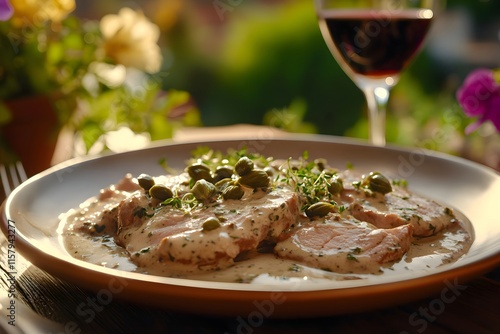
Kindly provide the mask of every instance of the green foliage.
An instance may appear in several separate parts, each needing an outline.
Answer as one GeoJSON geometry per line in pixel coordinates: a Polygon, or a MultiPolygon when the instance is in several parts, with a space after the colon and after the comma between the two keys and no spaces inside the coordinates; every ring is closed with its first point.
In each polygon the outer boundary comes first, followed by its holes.
{"type": "Polygon", "coordinates": [[[190,40],[189,33],[194,33],[198,27],[179,29],[175,34],[188,34],[179,36],[183,43],[171,45],[176,52],[176,61],[173,65],[171,74],[165,81],[165,87],[177,87],[190,92],[201,110],[203,125],[225,125],[239,123],[262,124],[270,124],[269,118],[273,111],[298,108],[290,113],[296,119],[302,118],[307,124],[303,127],[292,126],[295,130],[299,131],[341,135],[356,122],[362,114],[362,108],[365,103],[362,93],[343,72],[333,58],[320,33],[312,2],[308,1],[291,1],[290,4],[261,8],[252,3],[245,3],[226,14],[225,29],[228,33],[222,43],[220,52],[206,53],[194,44],[190,48],[186,47],[186,41],[190,40]],[[297,112],[301,107],[295,101],[302,101],[305,111],[297,112]],[[237,15],[244,12],[244,16],[237,15]]]}
{"type": "Polygon", "coordinates": [[[498,14],[500,11],[500,1],[481,1],[459,0],[451,0],[447,2],[447,8],[450,9],[460,8],[465,9],[479,22],[485,23],[486,22],[494,22],[498,20],[498,14]]]}
{"type": "Polygon", "coordinates": [[[109,58],[102,49],[103,41],[98,21],[86,21],[72,15],[59,22],[42,22],[18,28],[11,21],[0,22],[0,105],[0,124],[6,124],[11,118],[11,112],[3,102],[8,100],[40,95],[48,95],[58,112],[60,126],[69,125],[83,142],[86,152],[107,133],[125,126],[136,133],[147,133],[152,140],[171,138],[177,128],[184,126],[197,126],[201,124],[199,113],[192,103],[190,95],[185,92],[174,90],[166,92],[161,89],[160,74],[148,74],[140,70],[126,67],[109,58]]]}
{"type": "Polygon", "coordinates": [[[316,133],[317,130],[314,124],[304,121],[307,111],[307,105],[304,99],[294,99],[287,108],[281,109],[274,109],[266,112],[263,118],[263,124],[294,133],[316,133]]]}
{"type": "Polygon", "coordinates": [[[160,85],[153,81],[148,83],[140,94],[135,93],[126,86],[121,86],[115,89],[109,90],[93,98],[81,101],[80,108],[84,110],[84,116],[72,124],[80,133],[87,152],[105,134],[124,126],[129,128],[136,133],[148,133],[152,140],[157,140],[171,138],[177,129],[187,126],[200,126],[201,122],[198,109],[192,105],[190,96],[187,92],[172,90],[166,92],[162,91],[160,85]]]}
{"type": "Polygon", "coordinates": [[[84,42],[91,35],[98,35],[97,26],[81,25],[79,20],[74,17],[68,17],[60,23],[56,30],[52,30],[48,23],[38,26],[29,26],[18,31],[12,28],[8,22],[0,22],[0,45],[2,50],[0,58],[0,100],[4,100],[28,96],[59,92],[66,95],[76,93],[79,89],[81,80],[88,67],[89,63],[95,59],[96,44],[84,42]]]}

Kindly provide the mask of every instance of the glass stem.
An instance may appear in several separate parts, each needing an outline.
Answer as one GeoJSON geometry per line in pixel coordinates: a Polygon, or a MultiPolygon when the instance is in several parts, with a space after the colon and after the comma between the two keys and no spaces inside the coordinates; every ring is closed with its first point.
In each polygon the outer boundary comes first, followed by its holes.
{"type": "Polygon", "coordinates": [[[386,142],[385,132],[386,124],[386,108],[389,96],[389,89],[385,87],[365,87],[363,90],[366,97],[368,109],[369,131],[369,138],[371,143],[376,146],[385,146],[386,142]]]}

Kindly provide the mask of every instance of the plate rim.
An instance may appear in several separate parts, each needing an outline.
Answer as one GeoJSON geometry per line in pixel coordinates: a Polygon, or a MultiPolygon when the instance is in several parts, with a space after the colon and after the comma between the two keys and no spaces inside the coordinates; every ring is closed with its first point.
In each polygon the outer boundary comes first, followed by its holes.
{"type": "MultiPolygon", "coordinates": [[[[365,290],[369,291],[375,289],[385,289],[388,285],[394,288],[399,285],[402,289],[408,284],[418,282],[428,281],[440,277],[444,278],[459,277],[470,279],[493,269],[500,264],[500,248],[496,253],[489,256],[465,265],[438,271],[432,274],[420,276],[416,278],[393,282],[371,284],[358,287],[349,287],[325,289],[309,289],[297,291],[289,290],[279,290],[283,293],[292,295],[299,300],[298,294],[308,295],[336,291],[342,290],[347,293],[354,289],[360,292],[365,290]]],[[[74,158],[56,165],[32,177],[14,191],[0,207],[1,213],[0,217],[2,221],[0,227],[3,233],[7,235],[6,226],[8,218],[6,210],[13,198],[26,187],[37,180],[65,168],[91,162],[95,160],[125,154],[132,154],[142,151],[166,147],[184,145],[209,145],[213,143],[225,144],[238,142],[242,140],[256,140],[246,137],[204,141],[197,140],[177,142],[172,140],[157,142],[143,149],[119,153],[108,153],[90,156],[74,158]]],[[[408,153],[415,149],[392,145],[381,148],[370,145],[360,141],[321,135],[305,136],[295,136],[267,139],[271,141],[305,141],[312,142],[317,141],[335,144],[362,146],[368,149],[382,149],[408,153]]],[[[193,282],[200,281],[187,279],[172,279],[190,283],[189,285],[157,282],[153,284],[166,284],[189,289],[224,290],[229,290],[238,294],[259,293],[268,293],[276,290],[232,289],[235,285],[242,286],[241,283],[221,283],[226,286],[232,285],[228,288],[193,286],[193,282]]],[[[500,178],[500,173],[487,166],[459,157],[440,152],[423,149],[418,149],[431,156],[454,161],[474,168],[478,168],[483,172],[490,173],[495,177],[500,178]]],[[[36,247],[23,237],[21,232],[21,241],[20,254],[35,265],[37,261],[30,255],[29,251],[36,247]]],[[[68,279],[74,283],[74,277],[65,277],[55,270],[40,268],[57,277],[68,279]]],[[[46,256],[57,259],[73,266],[82,267],[74,263],[68,262],[42,250],[46,256]]],[[[113,275],[106,272],[108,269],[115,272],[121,272],[120,270],[105,268],[93,265],[102,269],[100,275],[113,275]]],[[[150,277],[146,274],[131,273],[143,276],[150,277]]],[[[85,268],[87,272],[96,268],[85,268]]],[[[291,315],[293,312],[288,311],[285,316],[291,315]]],[[[151,281],[147,280],[146,284],[151,284],[151,281]]],[[[139,284],[144,280],[137,280],[139,284]]],[[[224,310],[225,314],[231,310],[224,310]]],[[[92,285],[86,287],[92,289],[92,285]]]]}

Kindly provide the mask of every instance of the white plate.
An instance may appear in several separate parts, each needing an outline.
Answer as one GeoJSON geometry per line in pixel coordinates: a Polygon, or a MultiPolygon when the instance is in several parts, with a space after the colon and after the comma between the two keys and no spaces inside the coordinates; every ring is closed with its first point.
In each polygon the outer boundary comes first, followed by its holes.
{"type": "Polygon", "coordinates": [[[493,170],[462,159],[419,149],[407,150],[393,147],[383,148],[369,146],[358,142],[326,136],[297,136],[292,139],[266,140],[240,140],[184,143],[180,144],[171,143],[142,150],[72,162],[54,167],[30,179],[15,190],[4,204],[1,227],[7,236],[9,225],[15,225],[16,250],[35,265],[58,277],[94,291],[98,297],[106,295],[170,309],[215,315],[277,317],[319,316],[371,310],[412,301],[446,289],[460,290],[459,285],[496,267],[500,262],[500,222],[498,218],[498,208],[500,196],[500,175],[493,170]],[[201,145],[224,151],[228,148],[248,147],[252,151],[277,158],[299,157],[307,149],[311,158],[322,157],[336,167],[343,168],[349,163],[360,169],[383,171],[408,180],[411,189],[461,211],[472,223],[474,241],[468,253],[457,262],[432,269],[394,275],[379,275],[360,280],[321,282],[314,284],[291,283],[287,284],[248,284],[213,282],[170,278],[127,272],[95,265],[75,259],[67,253],[57,232],[59,214],[77,206],[86,199],[97,194],[100,189],[116,182],[127,173],[159,175],[165,172],[157,162],[165,157],[171,167],[183,168],[192,150],[201,145]]]}

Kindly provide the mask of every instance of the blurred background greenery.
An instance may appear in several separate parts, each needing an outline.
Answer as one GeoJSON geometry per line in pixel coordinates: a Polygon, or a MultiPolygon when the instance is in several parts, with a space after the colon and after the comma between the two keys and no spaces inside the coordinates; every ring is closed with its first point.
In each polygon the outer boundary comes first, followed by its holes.
{"type": "MultiPolygon", "coordinates": [[[[365,101],[360,91],[342,71],[329,52],[320,33],[311,0],[143,0],[133,2],[84,0],[76,2],[79,16],[97,18],[125,6],[142,8],[147,16],[161,28],[164,59],[161,75],[163,88],[185,90],[191,94],[194,102],[199,108],[204,127],[242,123],[272,125],[291,132],[303,132],[367,138],[367,127],[365,101]]],[[[446,8],[434,25],[425,47],[403,75],[398,85],[393,89],[388,109],[387,138],[389,143],[422,147],[466,156],[478,160],[488,156],[494,165],[499,163],[500,139],[488,124],[469,137],[464,137],[463,128],[472,121],[465,118],[455,99],[455,92],[468,72],[477,67],[500,68],[500,1],[448,0],[446,8]]]]}

